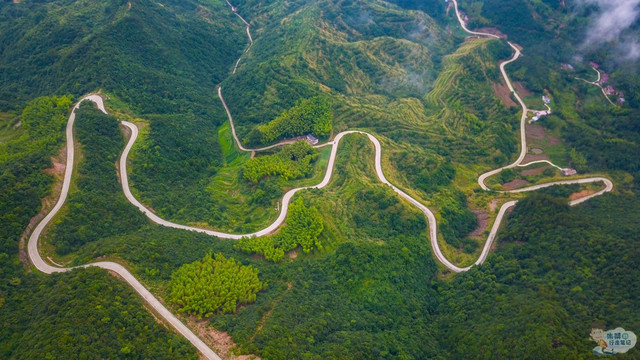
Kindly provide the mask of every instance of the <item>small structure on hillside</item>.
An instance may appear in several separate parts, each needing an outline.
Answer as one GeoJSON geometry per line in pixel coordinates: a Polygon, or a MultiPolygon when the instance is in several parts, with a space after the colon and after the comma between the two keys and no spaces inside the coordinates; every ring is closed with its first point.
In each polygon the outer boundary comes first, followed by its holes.
{"type": "Polygon", "coordinates": [[[575,169],[571,168],[563,168],[562,170],[561,168],[561,173],[565,176],[577,175],[577,171],[575,169]]]}
{"type": "Polygon", "coordinates": [[[316,137],[311,134],[307,134],[305,137],[305,140],[312,145],[316,145],[319,141],[316,137]]]}
{"type": "Polygon", "coordinates": [[[601,77],[600,84],[604,84],[608,82],[609,80],[609,76],[610,78],[609,74],[603,72],[601,77]]]}
{"type": "Polygon", "coordinates": [[[542,96],[542,99],[545,104],[551,104],[551,101],[549,97],[545,95],[546,96],[542,96]]]}
{"type": "Polygon", "coordinates": [[[615,89],[610,85],[606,87],[605,86],[604,90],[607,95],[614,95],[615,93],[615,89]]]}
{"type": "Polygon", "coordinates": [[[594,68],[597,68],[595,69],[599,68],[599,65],[596,63],[592,61],[588,64],[594,68]]]}
{"type": "Polygon", "coordinates": [[[542,116],[546,116],[551,114],[551,110],[547,110],[543,111],[535,111],[534,114],[535,114],[529,122],[530,124],[534,122],[539,120],[542,116]]]}
{"type": "Polygon", "coordinates": [[[566,70],[573,71],[574,69],[574,68],[571,64],[565,63],[560,65],[562,70],[566,70]]]}

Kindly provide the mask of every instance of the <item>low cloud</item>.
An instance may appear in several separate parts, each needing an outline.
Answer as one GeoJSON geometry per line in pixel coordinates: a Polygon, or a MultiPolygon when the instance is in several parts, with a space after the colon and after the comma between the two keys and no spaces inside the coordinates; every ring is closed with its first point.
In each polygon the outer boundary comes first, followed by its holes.
{"type": "Polygon", "coordinates": [[[583,49],[593,49],[613,41],[618,40],[620,44],[617,47],[621,57],[627,60],[635,60],[640,58],[640,36],[627,31],[637,21],[640,16],[640,0],[578,0],[578,3],[585,6],[591,6],[595,5],[598,9],[587,31],[586,38],[583,44],[583,49]]]}

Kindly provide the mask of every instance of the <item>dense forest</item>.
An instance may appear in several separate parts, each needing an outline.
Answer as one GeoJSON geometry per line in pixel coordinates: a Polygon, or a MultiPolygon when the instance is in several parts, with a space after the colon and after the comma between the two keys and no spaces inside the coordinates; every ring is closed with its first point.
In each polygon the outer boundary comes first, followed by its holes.
{"type": "Polygon", "coordinates": [[[332,116],[331,107],[326,98],[315,97],[299,101],[294,107],[285,111],[279,116],[267,123],[256,128],[257,134],[253,136],[253,132],[248,135],[250,142],[255,136],[262,144],[267,144],[282,137],[289,138],[302,135],[311,134],[319,137],[326,138],[331,133],[332,127],[331,122],[332,116]]]}
{"type": "Polygon", "coordinates": [[[74,251],[86,243],[107,236],[124,232],[131,228],[139,227],[147,223],[143,214],[129,204],[121,190],[114,167],[125,142],[117,121],[114,117],[104,114],[89,102],[84,102],[76,112],[78,121],[75,127],[75,140],[80,144],[81,152],[76,174],[77,178],[76,187],[70,193],[62,217],[51,231],[50,236],[57,252],[64,255],[74,251]]]}
{"type": "Polygon", "coordinates": [[[299,198],[290,204],[289,211],[286,219],[286,223],[277,234],[258,237],[244,237],[240,239],[235,247],[245,252],[259,254],[264,256],[266,260],[277,262],[283,259],[286,252],[293,250],[300,246],[305,253],[308,253],[314,249],[322,249],[322,245],[319,238],[324,228],[323,220],[317,209],[312,206],[307,208],[302,198],[299,198]]]}
{"type": "MultiPolygon", "coordinates": [[[[0,273],[0,317],[2,324],[0,335],[0,357],[22,359],[95,357],[116,358],[197,358],[196,352],[186,340],[165,330],[142,306],[142,302],[130,287],[102,270],[94,269],[80,269],[73,272],[48,276],[34,271],[24,264],[25,254],[19,255],[19,241],[31,217],[35,216],[40,206],[40,199],[50,194],[54,176],[42,170],[51,168],[51,157],[57,156],[64,140],[64,129],[71,105],[71,97],[40,97],[28,103],[22,113],[2,121],[12,121],[3,134],[0,183],[2,200],[0,204],[0,227],[1,235],[0,262],[2,267],[0,273]]],[[[118,133],[115,139],[103,138],[99,140],[116,142],[122,137],[118,133]]],[[[84,113],[96,115],[99,111],[84,108],[84,113]]]]}
{"type": "MultiPolygon", "coordinates": [[[[506,68],[529,107],[542,106],[540,95],[550,96],[553,112],[533,125],[539,137],[529,143],[556,163],[613,179],[615,191],[570,208],[566,202],[577,193],[595,191],[595,187],[575,185],[548,188],[529,195],[508,195],[479,190],[477,174],[512,162],[518,154],[519,111],[501,79],[498,64],[513,55],[504,40],[469,38],[460,28],[449,2],[401,0],[240,1],[234,11],[224,1],[25,1],[0,3],[0,295],[0,357],[9,359],[74,358],[197,358],[197,351],[184,338],[160,325],[128,284],[102,270],[91,268],[53,275],[40,274],[27,263],[23,234],[33,216],[53,205],[61,177],[65,124],[74,101],[88,92],[100,92],[111,115],[105,115],[88,102],[79,107],[74,131],[78,158],[67,203],[41,240],[42,257],[70,266],[106,259],[122,263],[179,317],[194,315],[232,338],[234,352],[273,359],[379,358],[388,359],[592,359],[595,343],[588,338],[592,328],[612,329],[618,326],[640,334],[639,304],[640,162],[640,80],[637,60],[621,53],[618,39],[588,47],[583,40],[603,9],[593,2],[518,0],[459,0],[471,28],[496,28],[523,48],[523,56],[506,68]],[[304,141],[255,155],[237,150],[224,109],[214,91],[221,84],[242,143],[260,146],[310,132],[328,142],[335,133],[353,128],[372,132],[383,144],[382,167],[389,180],[436,212],[441,249],[450,260],[462,266],[477,260],[488,231],[499,205],[507,200],[521,200],[508,215],[486,262],[464,273],[451,273],[436,261],[429,243],[425,216],[375,177],[372,143],[362,134],[348,135],[341,141],[332,179],[328,187],[297,192],[283,226],[267,237],[226,240],[153,224],[124,198],[116,166],[128,135],[118,120],[134,121],[141,130],[128,162],[133,194],[159,216],[177,222],[241,234],[262,229],[277,217],[283,193],[292,188],[317,184],[323,178],[330,147],[314,149],[304,141]],[[589,61],[596,61],[617,91],[610,104],[598,87],[579,79],[595,79],[589,61]],[[249,21],[254,41],[249,49],[244,25],[235,11],[249,21]]],[[[530,167],[505,171],[488,182],[495,190],[515,181],[531,183],[562,178],[555,168],[530,167]]],[[[621,39],[632,39],[638,20],[621,32],[621,39]]],[[[640,351],[636,348],[618,358],[638,359],[640,351]]]]}
{"type": "Polygon", "coordinates": [[[257,292],[261,290],[263,286],[258,277],[258,271],[250,266],[244,266],[238,263],[232,258],[227,259],[221,254],[207,254],[202,260],[184,265],[173,273],[169,284],[170,294],[170,300],[180,306],[180,311],[196,315],[198,319],[220,313],[233,313],[237,311],[237,306],[251,303],[255,301],[257,292]]]}
{"type": "Polygon", "coordinates": [[[284,146],[282,150],[276,154],[256,157],[249,160],[243,164],[242,172],[244,178],[254,183],[258,182],[263,178],[269,176],[278,176],[286,180],[298,178],[311,175],[313,171],[312,162],[316,160],[318,156],[314,149],[308,142],[301,140],[290,145],[284,146]]]}

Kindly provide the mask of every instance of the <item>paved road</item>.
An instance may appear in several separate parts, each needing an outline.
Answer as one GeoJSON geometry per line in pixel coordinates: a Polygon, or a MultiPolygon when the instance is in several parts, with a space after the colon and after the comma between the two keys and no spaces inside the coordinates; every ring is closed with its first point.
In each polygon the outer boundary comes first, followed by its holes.
{"type": "MultiPolygon", "coordinates": [[[[332,146],[331,152],[324,178],[318,185],[291,189],[283,196],[281,210],[277,219],[266,228],[252,234],[232,234],[182,225],[167,221],[154,214],[137,200],[130,191],[127,172],[127,161],[128,155],[138,136],[138,128],[133,124],[123,120],[122,124],[131,130],[131,135],[120,160],[120,174],[123,191],[127,199],[152,221],[164,226],[199,232],[222,238],[238,239],[244,236],[263,236],[277,229],[285,220],[289,203],[296,192],[305,189],[319,189],[328,185],[331,179],[340,141],[345,136],[351,134],[364,134],[374,144],[375,152],[374,164],[377,177],[383,183],[389,186],[398,194],[422,211],[429,221],[429,236],[432,248],[437,259],[452,271],[458,272],[470,270],[471,266],[461,268],[451,263],[442,253],[437,240],[437,224],[435,216],[427,207],[388,181],[383,173],[381,164],[382,148],[379,140],[371,134],[360,131],[347,131],[339,133],[332,141],[318,146],[332,146]]],[[[54,267],[44,261],[38,252],[38,240],[43,230],[60,209],[66,200],[70,185],[74,162],[73,127],[75,120],[75,111],[82,102],[86,100],[96,103],[99,109],[106,113],[102,98],[96,95],[90,95],[80,100],[73,108],[66,128],[67,144],[67,163],[60,197],[52,210],[37,226],[29,238],[28,247],[29,258],[37,269],[47,274],[72,270],[73,268],[54,267]]],[[[187,339],[208,359],[220,359],[220,357],[173,315],[122,265],[111,262],[95,262],[81,267],[95,266],[116,272],[135,289],[161,317],[187,339]]],[[[486,178],[507,168],[532,164],[520,164],[526,154],[526,144],[525,123],[527,107],[514,89],[505,70],[506,65],[516,60],[520,55],[520,50],[510,42],[509,45],[515,50],[514,57],[500,65],[501,72],[509,88],[522,107],[521,128],[521,154],[514,163],[481,175],[477,181],[483,189],[488,190],[484,183],[486,178]]],[[[571,201],[569,205],[575,205],[612,190],[614,186],[610,180],[602,177],[588,178],[553,182],[511,191],[515,193],[535,190],[556,185],[581,183],[604,182],[605,188],[584,198],[571,201]]],[[[501,207],[480,255],[475,265],[481,264],[485,261],[507,209],[515,205],[518,201],[509,201],[501,207]]],[[[221,87],[218,93],[229,118],[234,138],[239,148],[245,151],[260,151],[283,145],[282,143],[259,149],[248,149],[243,147],[236,134],[232,116],[222,96],[221,87]]],[[[475,35],[499,38],[492,34],[470,31],[463,22],[459,12],[457,2],[453,0],[458,20],[465,31],[475,35]]],[[[252,43],[247,21],[241,19],[246,23],[250,42],[252,43]]]]}
{"type": "Polygon", "coordinates": [[[469,30],[466,26],[466,24],[462,18],[459,10],[458,7],[457,1],[454,0],[454,5],[457,18],[460,24],[464,30],[468,33],[475,35],[490,37],[494,38],[499,39],[499,36],[492,34],[480,32],[473,31],[469,30]]]}
{"type": "MultiPolygon", "coordinates": [[[[49,264],[42,259],[38,250],[38,242],[43,230],[60,210],[67,198],[70,186],[74,162],[74,152],[73,127],[75,120],[75,111],[83,101],[93,101],[101,111],[106,112],[101,96],[95,95],[90,95],[81,99],[74,107],[70,115],[66,128],[67,152],[66,167],[60,196],[54,207],[36,227],[29,238],[28,245],[28,255],[32,263],[38,270],[47,274],[70,271],[75,268],[56,267],[49,264]]],[[[79,267],[98,267],[115,272],[134,288],[137,293],[169,324],[195,346],[207,359],[220,360],[221,358],[178,319],[161,303],[122,265],[112,262],[97,262],[84,265],[79,267]]],[[[126,124],[131,129],[131,123],[126,124]]],[[[127,181],[126,176],[123,181],[127,181]]]]}
{"type": "MultiPolygon", "coordinates": [[[[483,190],[490,190],[485,184],[485,180],[489,177],[499,173],[505,169],[517,167],[523,167],[537,163],[547,163],[559,169],[560,167],[547,160],[542,160],[534,161],[524,164],[522,163],[527,152],[526,133],[526,129],[525,122],[527,113],[529,110],[524,102],[514,88],[505,70],[505,66],[518,59],[521,54],[520,50],[513,43],[507,42],[515,51],[511,59],[500,64],[500,71],[509,89],[516,99],[522,108],[522,112],[520,124],[520,130],[521,143],[519,156],[513,163],[503,167],[489,171],[479,176],[478,183],[483,190]]],[[[527,187],[511,191],[509,193],[516,193],[532,191],[556,185],[579,184],[598,182],[603,182],[605,186],[602,190],[582,198],[570,201],[569,205],[573,206],[584,202],[592,198],[613,190],[613,184],[609,179],[602,177],[590,177],[587,178],[559,181],[527,187]]],[[[495,237],[495,233],[502,219],[506,209],[515,205],[518,201],[510,201],[502,206],[495,221],[482,253],[476,264],[482,264],[495,237]]],[[[495,38],[499,38],[492,34],[472,31],[467,28],[460,14],[458,7],[457,0],[453,0],[457,17],[460,24],[465,31],[471,34],[495,38]]],[[[598,74],[598,82],[600,79],[600,72],[594,68],[598,74]]],[[[591,84],[599,86],[596,82],[591,84]]],[[[549,106],[545,104],[550,112],[549,106]]]]}
{"type": "Polygon", "coordinates": [[[232,5],[229,0],[226,0],[227,4],[231,7],[232,11],[245,23],[246,27],[246,32],[249,40],[249,44],[238,59],[237,60],[234,66],[234,68],[232,74],[235,74],[241,59],[242,59],[242,55],[244,55],[244,53],[248,52],[253,43],[252,34],[251,36],[250,28],[250,24],[237,12],[238,8],[232,5]]]}
{"type": "MultiPolygon", "coordinates": [[[[244,236],[263,236],[276,230],[285,221],[290,201],[294,194],[301,190],[325,187],[329,182],[332,175],[339,144],[343,136],[356,133],[367,135],[374,145],[375,149],[375,158],[374,162],[376,174],[380,181],[389,186],[402,197],[421,210],[427,218],[429,223],[429,236],[433,251],[438,260],[451,270],[457,272],[469,270],[471,266],[463,268],[454,265],[443,255],[437,240],[437,223],[434,215],[428,208],[388,181],[384,175],[381,164],[381,155],[382,151],[380,143],[373,135],[362,131],[345,131],[337,135],[333,141],[315,147],[332,146],[332,149],[325,176],[321,183],[317,185],[293,189],[287,192],[283,197],[278,218],[270,225],[264,229],[250,234],[233,234],[177,224],[164,220],[153,214],[131,195],[127,182],[123,180],[123,187],[128,199],[153,221],[159,224],[192,231],[196,231],[223,238],[238,239],[244,236]]],[[[481,175],[478,180],[479,185],[485,190],[490,190],[485,184],[485,179],[500,172],[504,169],[544,162],[558,168],[558,166],[547,160],[534,161],[522,165],[527,150],[525,121],[528,110],[527,106],[515,90],[504,67],[512,62],[517,60],[521,55],[520,49],[510,42],[508,43],[514,50],[514,54],[511,59],[500,64],[500,70],[508,87],[522,108],[520,124],[521,151],[515,162],[506,166],[493,170],[481,175]]],[[[512,191],[515,193],[535,190],[555,185],[579,183],[604,182],[605,189],[584,198],[572,201],[569,205],[574,205],[612,190],[613,186],[610,180],[600,177],[593,177],[584,179],[560,181],[538,185],[512,191]]],[[[507,209],[515,205],[518,201],[509,201],[502,206],[495,220],[482,252],[475,264],[482,264],[485,260],[507,209]]],[[[236,133],[232,115],[222,95],[222,90],[219,86],[218,95],[227,114],[229,119],[234,139],[240,150],[247,151],[261,151],[270,149],[290,143],[290,141],[284,141],[267,147],[251,149],[243,146],[236,133]]],[[[137,135],[135,128],[121,160],[121,179],[127,179],[126,164],[126,156],[137,135]]],[[[477,36],[486,36],[498,39],[496,35],[468,30],[458,10],[457,2],[454,0],[457,17],[464,30],[477,36]]],[[[136,127],[128,122],[127,126],[136,127]]]]}

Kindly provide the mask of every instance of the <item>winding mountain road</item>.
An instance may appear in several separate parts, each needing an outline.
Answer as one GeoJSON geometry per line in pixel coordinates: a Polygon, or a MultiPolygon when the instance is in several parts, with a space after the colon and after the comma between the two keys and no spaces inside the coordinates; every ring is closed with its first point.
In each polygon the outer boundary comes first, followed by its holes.
{"type": "MultiPolygon", "coordinates": [[[[160,302],[123,266],[114,262],[97,262],[75,267],[60,267],[52,266],[43,260],[38,250],[38,241],[44,229],[59,211],[67,199],[72,177],[75,153],[73,135],[73,128],[75,120],[75,111],[83,101],[93,101],[102,112],[106,113],[102,98],[97,95],[90,95],[81,99],[72,109],[66,128],[67,152],[66,167],[60,196],[54,207],[36,227],[29,237],[28,244],[28,256],[33,265],[40,271],[47,274],[70,271],[76,268],[87,267],[99,267],[116,273],[126,281],[164,320],[189,341],[208,359],[215,360],[222,360],[217,354],[178,319],[160,302]]],[[[123,177],[123,188],[127,178],[123,177]]]]}
{"type": "Polygon", "coordinates": [[[610,104],[616,107],[618,107],[609,97],[605,90],[602,86],[600,82],[601,78],[601,74],[599,70],[594,67],[591,68],[597,73],[597,77],[596,81],[591,81],[578,77],[574,77],[574,78],[596,86],[600,89],[603,94],[610,104]]]}
{"type": "MultiPolygon", "coordinates": [[[[121,121],[132,133],[120,159],[120,177],[123,191],[127,199],[152,221],[163,226],[204,233],[221,238],[238,239],[244,236],[264,236],[276,230],[285,220],[292,197],[299,191],[306,189],[319,189],[328,185],[332,176],[339,144],[344,136],[352,134],[364,134],[373,143],[375,150],[374,162],[376,175],[381,182],[391,187],[393,191],[423,212],[428,221],[430,243],[436,258],[449,269],[455,272],[468,271],[473,265],[462,268],[455,265],[446,258],[439,247],[437,235],[437,223],[434,213],[420,202],[389,182],[384,175],[381,164],[382,148],[378,139],[371,134],[361,131],[347,131],[337,134],[333,141],[318,146],[332,146],[325,176],[319,184],[290,190],[283,197],[279,216],[271,225],[259,231],[248,234],[233,234],[178,224],[160,218],[136,199],[130,191],[127,170],[127,159],[131,149],[138,136],[138,127],[130,122],[121,121]]],[[[31,261],[37,269],[47,274],[69,271],[75,268],[56,267],[44,262],[38,250],[38,242],[43,230],[60,210],[67,198],[73,171],[74,155],[73,127],[75,120],[75,111],[83,101],[93,101],[102,112],[107,113],[101,97],[97,95],[90,95],[81,99],[73,108],[66,127],[67,151],[67,161],[61,194],[55,206],[37,226],[31,234],[28,243],[28,254],[31,261]]],[[[79,267],[95,266],[115,272],[131,285],[138,294],[169,324],[188,340],[208,359],[221,359],[218,355],[192,332],[161,303],[122,265],[112,262],[96,262],[79,267]]],[[[511,59],[500,64],[500,70],[509,88],[522,107],[521,126],[521,149],[519,157],[512,164],[481,174],[477,181],[483,190],[490,190],[484,183],[487,178],[500,172],[505,169],[542,162],[538,161],[522,164],[527,149],[526,144],[525,121],[528,109],[513,87],[505,70],[505,66],[518,59],[521,54],[519,49],[513,44],[508,42],[515,52],[511,59]]],[[[584,198],[571,201],[568,205],[575,205],[614,189],[610,179],[602,177],[591,177],[547,183],[510,191],[512,193],[531,191],[555,185],[583,183],[604,182],[605,188],[584,198]]],[[[474,265],[482,264],[488,255],[506,211],[518,201],[509,201],[501,206],[482,251],[474,265]]],[[[229,109],[222,96],[222,90],[218,87],[218,94],[227,113],[235,140],[239,148],[244,151],[261,151],[288,143],[284,142],[258,149],[248,149],[243,147],[236,134],[233,119],[229,109]]],[[[492,34],[472,31],[466,28],[459,11],[457,1],[453,0],[457,17],[463,29],[470,34],[495,38],[500,38],[492,34]]],[[[249,24],[236,13],[237,9],[227,1],[234,11],[247,25],[247,32],[251,46],[253,42],[249,29],[249,24]]],[[[556,167],[552,162],[544,161],[556,167]]]]}
{"type": "Polygon", "coordinates": [[[238,8],[232,5],[229,0],[226,0],[227,3],[231,8],[235,15],[239,17],[244,23],[246,26],[246,32],[249,40],[249,44],[238,59],[237,60],[234,66],[234,68],[232,74],[235,74],[236,72],[241,59],[243,54],[247,53],[253,44],[253,41],[252,36],[250,30],[250,24],[237,12],[238,8]]]}

